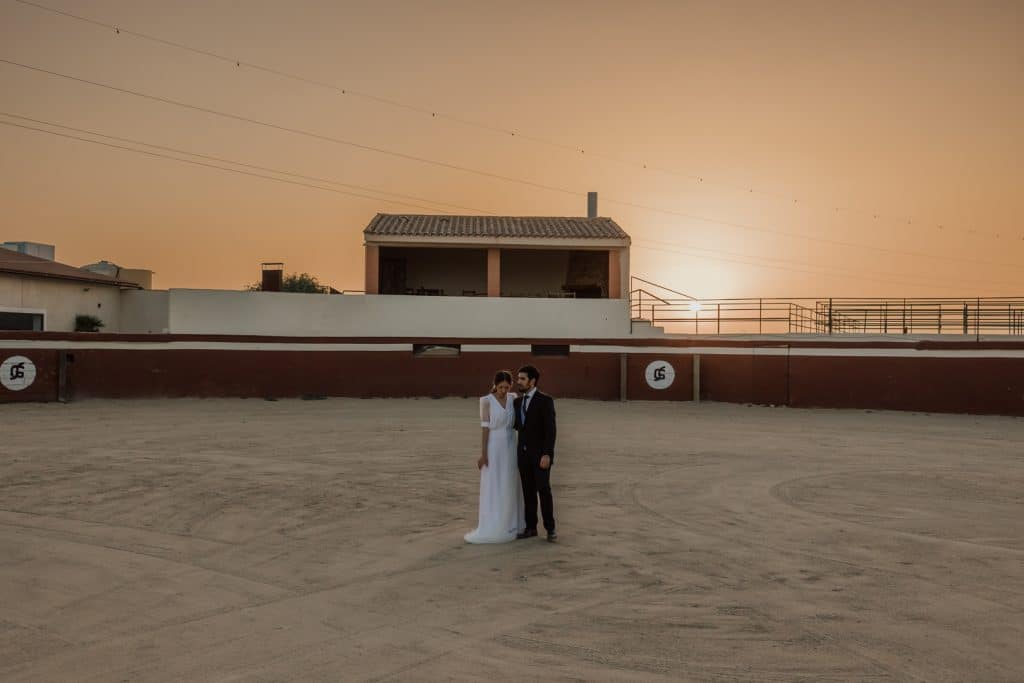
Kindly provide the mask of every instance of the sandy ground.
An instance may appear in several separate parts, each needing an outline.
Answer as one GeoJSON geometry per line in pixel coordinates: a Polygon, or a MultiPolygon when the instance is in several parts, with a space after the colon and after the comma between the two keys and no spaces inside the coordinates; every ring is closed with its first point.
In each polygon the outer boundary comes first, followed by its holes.
{"type": "Polygon", "coordinates": [[[461,535],[476,524],[478,430],[474,400],[334,401],[182,400],[0,406],[0,679],[7,681],[221,681],[400,680],[1021,681],[1024,673],[1024,419],[778,409],[723,405],[559,402],[560,438],[554,480],[560,544],[535,539],[494,546],[466,546],[461,535]]]}

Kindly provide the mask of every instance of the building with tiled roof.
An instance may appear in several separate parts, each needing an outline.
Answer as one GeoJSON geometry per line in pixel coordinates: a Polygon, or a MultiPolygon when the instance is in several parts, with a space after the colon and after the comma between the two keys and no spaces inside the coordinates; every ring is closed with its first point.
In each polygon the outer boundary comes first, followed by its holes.
{"type": "Polygon", "coordinates": [[[96,272],[85,270],[50,260],[17,252],[3,248],[0,252],[0,274],[19,275],[71,281],[138,289],[140,285],[134,282],[120,280],[115,277],[96,272]]]}
{"type": "Polygon", "coordinates": [[[0,330],[51,331],[74,331],[76,316],[86,315],[101,319],[107,329],[117,329],[120,315],[121,290],[141,290],[140,285],[113,277],[80,269],[72,266],[6,249],[0,249],[0,330]]]}
{"type": "Polygon", "coordinates": [[[612,219],[603,217],[545,217],[437,215],[378,214],[364,231],[364,235],[375,238],[400,237],[513,239],[572,240],[589,239],[618,240],[628,245],[629,237],[612,219]]]}
{"type": "Polygon", "coordinates": [[[630,237],[612,218],[596,216],[596,198],[591,198],[590,217],[567,217],[377,214],[364,229],[366,260],[366,289],[367,294],[563,298],[622,298],[628,295],[630,237]]]}

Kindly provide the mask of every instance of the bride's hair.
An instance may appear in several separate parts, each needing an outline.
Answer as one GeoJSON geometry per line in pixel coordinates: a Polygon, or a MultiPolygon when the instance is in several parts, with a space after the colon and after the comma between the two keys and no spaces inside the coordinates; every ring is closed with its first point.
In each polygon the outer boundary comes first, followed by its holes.
{"type": "Polygon", "coordinates": [[[495,393],[498,384],[505,382],[509,383],[511,385],[513,382],[511,372],[506,370],[502,370],[495,373],[494,381],[491,389],[491,393],[495,393]]]}

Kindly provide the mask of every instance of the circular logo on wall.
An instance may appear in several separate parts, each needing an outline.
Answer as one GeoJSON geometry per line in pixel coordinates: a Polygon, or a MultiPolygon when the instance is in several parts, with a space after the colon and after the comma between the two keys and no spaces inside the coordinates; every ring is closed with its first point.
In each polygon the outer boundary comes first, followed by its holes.
{"type": "Polygon", "coordinates": [[[669,388],[674,381],[675,373],[673,366],[669,363],[665,361],[658,360],[651,363],[647,366],[645,374],[647,383],[652,389],[661,390],[669,388]]]}
{"type": "Polygon", "coordinates": [[[24,356],[13,356],[6,359],[0,366],[0,383],[7,389],[13,391],[19,391],[28,387],[34,382],[36,375],[36,368],[33,362],[24,356]]]}

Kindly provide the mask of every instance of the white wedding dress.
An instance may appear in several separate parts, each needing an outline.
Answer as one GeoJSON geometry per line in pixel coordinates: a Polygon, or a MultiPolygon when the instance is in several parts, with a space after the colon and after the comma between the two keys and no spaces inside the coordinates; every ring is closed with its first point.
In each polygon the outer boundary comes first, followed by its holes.
{"type": "Polygon", "coordinates": [[[501,543],[514,540],[525,529],[524,512],[525,507],[516,454],[516,436],[514,428],[514,394],[508,393],[505,408],[492,393],[480,398],[480,410],[481,426],[489,428],[488,449],[488,465],[480,469],[480,491],[478,527],[464,536],[467,543],[501,543]]]}

